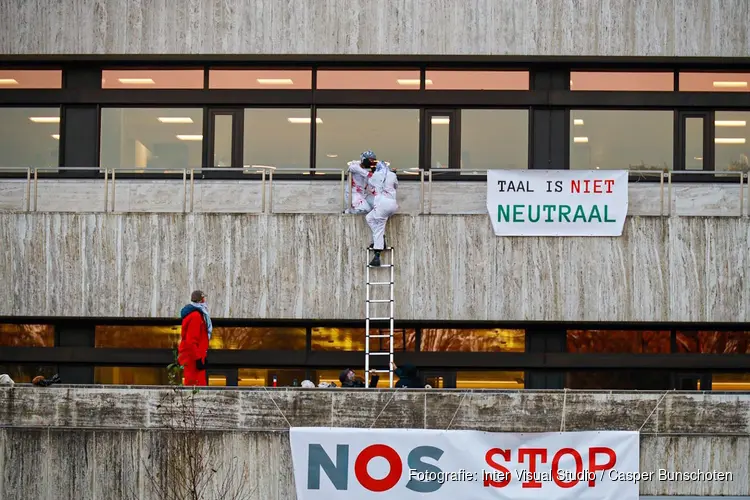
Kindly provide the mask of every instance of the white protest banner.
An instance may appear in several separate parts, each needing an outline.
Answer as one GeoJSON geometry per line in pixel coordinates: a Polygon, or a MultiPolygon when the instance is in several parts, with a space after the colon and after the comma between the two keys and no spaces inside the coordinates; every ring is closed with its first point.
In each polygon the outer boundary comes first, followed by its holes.
{"type": "Polygon", "coordinates": [[[570,170],[493,170],[487,172],[487,206],[495,234],[499,236],[621,236],[628,208],[628,172],[599,170],[588,171],[570,170]]]}
{"type": "Polygon", "coordinates": [[[500,499],[529,500],[638,500],[639,493],[639,432],[499,433],[457,430],[330,428],[291,428],[290,435],[297,500],[368,500],[372,499],[495,500],[500,499]]]}

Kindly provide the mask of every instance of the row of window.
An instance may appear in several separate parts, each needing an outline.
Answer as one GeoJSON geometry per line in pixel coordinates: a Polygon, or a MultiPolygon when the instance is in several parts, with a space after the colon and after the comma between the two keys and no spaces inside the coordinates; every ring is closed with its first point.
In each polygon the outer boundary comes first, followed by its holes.
{"type": "MultiPolygon", "coordinates": [[[[338,378],[340,371],[335,369],[244,368],[233,370],[208,371],[208,386],[271,387],[290,387],[299,386],[303,380],[310,380],[318,385],[324,382],[340,385],[338,378]]],[[[564,372],[564,387],[569,389],[590,390],[658,390],[669,389],[675,385],[674,374],[668,371],[648,370],[581,370],[564,372]]],[[[437,372],[427,371],[423,373],[424,382],[434,388],[485,389],[522,389],[526,387],[524,371],[478,370],[450,370],[437,372]]],[[[169,381],[166,369],[161,367],[105,366],[95,366],[93,372],[93,383],[109,385],[168,385],[169,381]]],[[[724,372],[710,373],[712,391],[750,391],[750,373],[724,372]]],[[[57,372],[57,367],[48,365],[7,365],[0,365],[0,373],[8,373],[16,383],[29,383],[37,375],[49,377],[57,372]]],[[[706,390],[701,383],[702,377],[688,377],[692,381],[688,387],[681,384],[680,389],[706,390]]],[[[356,372],[357,376],[364,377],[361,366],[356,372]]]]}
{"type": "MultiPolygon", "coordinates": [[[[421,328],[419,350],[425,352],[525,352],[525,329],[447,329],[421,328]]],[[[672,353],[672,331],[616,330],[567,330],[567,351],[573,353],[672,353]]],[[[210,349],[249,350],[305,350],[307,346],[307,327],[228,327],[216,326],[213,331],[210,349]]],[[[168,349],[176,346],[180,339],[180,326],[128,325],[96,325],[95,330],[95,348],[135,348],[168,349]]],[[[734,354],[750,354],[750,331],[677,331],[675,335],[675,351],[681,353],[734,354]]],[[[310,334],[310,349],[317,351],[365,351],[365,333],[363,328],[312,327],[310,334]]],[[[41,324],[0,324],[0,346],[17,347],[55,347],[55,326],[41,324]]],[[[417,329],[396,329],[394,339],[394,350],[416,351],[417,329]]],[[[370,339],[372,349],[388,349],[389,339],[370,339]]],[[[371,334],[381,333],[372,329],[371,334]]]]}
{"type": "MultiPolygon", "coordinates": [[[[264,165],[301,171],[311,169],[311,108],[248,108],[236,112],[210,113],[212,141],[204,139],[204,110],[200,108],[102,108],[101,113],[100,165],[107,168],[130,169],[134,172],[202,166],[205,148],[211,147],[213,168],[237,166],[234,151],[240,142],[242,165],[264,165]],[[239,135],[234,132],[236,120],[241,120],[243,130],[239,135]]],[[[655,110],[579,110],[570,110],[570,137],[569,160],[571,169],[672,170],[675,166],[675,112],[655,110]]],[[[430,115],[429,168],[492,169],[524,169],[529,167],[529,111],[524,109],[464,109],[444,115],[430,115]],[[451,164],[451,123],[460,121],[460,164],[451,164]]],[[[317,109],[315,115],[315,169],[341,169],[369,148],[402,172],[416,171],[420,163],[420,109],[317,109]]],[[[4,167],[57,167],[59,163],[60,108],[44,108],[0,107],[0,145],[4,167]]],[[[707,147],[704,139],[708,116],[689,116],[684,119],[684,148],[679,154],[685,170],[704,170],[704,157],[712,150],[714,170],[748,172],[750,152],[750,112],[716,111],[713,115],[713,144],[707,147]]]]}
{"type": "MultiPolygon", "coordinates": [[[[304,69],[209,69],[206,83],[205,69],[104,69],[102,73],[101,88],[109,89],[205,89],[227,89],[270,89],[369,90],[417,90],[421,88],[428,90],[530,90],[530,71],[492,71],[427,69],[423,79],[420,69],[398,69],[394,70],[304,69]]],[[[675,91],[675,72],[623,71],[612,72],[597,71],[571,71],[570,76],[570,91],[675,91]]],[[[705,92],[748,92],[750,73],[677,72],[678,91],[705,92]]],[[[0,89],[60,89],[63,83],[62,70],[7,70],[0,70],[0,89]]]]}

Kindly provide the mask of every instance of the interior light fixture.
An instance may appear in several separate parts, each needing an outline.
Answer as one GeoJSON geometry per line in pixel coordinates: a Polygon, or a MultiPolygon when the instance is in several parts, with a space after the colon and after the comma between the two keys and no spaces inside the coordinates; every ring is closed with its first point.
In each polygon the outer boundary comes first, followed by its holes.
{"type": "Polygon", "coordinates": [[[334,154],[330,153],[326,155],[329,158],[337,158],[338,156],[338,154],[334,154]]]}
{"type": "MultiPolygon", "coordinates": [[[[397,79],[397,83],[400,85],[407,86],[419,86],[422,80],[418,79],[397,79]]],[[[431,85],[433,84],[432,80],[426,78],[425,83],[427,85],[431,85]]]]}
{"type": "MultiPolygon", "coordinates": [[[[291,117],[287,119],[290,123],[295,124],[310,124],[311,122],[311,118],[307,117],[291,117]]],[[[320,124],[323,123],[321,118],[316,118],[316,123],[320,124]]]]}
{"type": "Polygon", "coordinates": [[[17,80],[10,78],[0,78],[0,85],[16,85],[18,84],[17,80]]]}
{"type": "Polygon", "coordinates": [[[720,127],[746,127],[746,121],[742,120],[715,120],[715,126],[720,127]]]}
{"type": "Polygon", "coordinates": [[[431,123],[434,125],[446,125],[450,124],[450,118],[442,118],[435,117],[431,118],[431,123]]]}
{"type": "Polygon", "coordinates": [[[60,135],[58,134],[52,134],[51,137],[56,140],[59,140],[60,139],[60,135]]]}
{"type": "Polygon", "coordinates": [[[37,123],[59,123],[60,121],[60,117],[31,117],[29,118],[32,122],[37,123]]]}
{"type": "Polygon", "coordinates": [[[748,83],[745,81],[714,81],[713,86],[717,88],[744,88],[748,86],[748,83]]]}
{"type": "Polygon", "coordinates": [[[694,157],[694,160],[701,161],[704,159],[701,157],[694,157]]]}
{"type": "Polygon", "coordinates": [[[745,138],[715,138],[715,144],[743,144],[747,143],[745,138]]]}
{"type": "Polygon", "coordinates": [[[149,78],[118,78],[119,82],[123,84],[153,84],[155,83],[153,79],[149,78]]]}
{"type": "Polygon", "coordinates": [[[188,117],[158,117],[158,121],[162,123],[173,124],[190,124],[194,123],[192,118],[188,117]]]}
{"type": "Polygon", "coordinates": [[[176,138],[180,140],[187,141],[200,141],[204,138],[203,137],[202,135],[176,135],[176,138]]]}
{"type": "Polygon", "coordinates": [[[293,85],[293,79],[287,79],[259,78],[255,81],[262,85],[293,85]]]}
{"type": "Polygon", "coordinates": [[[582,119],[574,119],[574,125],[576,126],[580,126],[584,125],[584,120],[582,119]]]}
{"type": "Polygon", "coordinates": [[[574,137],[574,143],[587,143],[589,142],[589,138],[587,137],[574,137]]]}

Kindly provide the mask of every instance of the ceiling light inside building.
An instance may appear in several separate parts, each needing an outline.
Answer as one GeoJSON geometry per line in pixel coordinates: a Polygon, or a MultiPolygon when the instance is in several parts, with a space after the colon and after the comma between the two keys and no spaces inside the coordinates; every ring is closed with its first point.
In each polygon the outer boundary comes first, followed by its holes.
{"type": "Polygon", "coordinates": [[[158,121],[162,123],[173,124],[190,124],[194,123],[192,118],[188,117],[158,117],[158,121]]]}
{"type": "MultiPolygon", "coordinates": [[[[307,117],[291,117],[287,119],[289,120],[288,121],[293,124],[310,124],[311,122],[311,118],[307,117]]],[[[323,123],[321,118],[316,118],[316,123],[320,124],[323,123]]]]}
{"type": "Polygon", "coordinates": [[[694,157],[694,160],[701,161],[704,159],[701,157],[694,157]]]}
{"type": "Polygon", "coordinates": [[[715,144],[745,144],[746,140],[745,138],[716,138],[715,140],[715,144]]]}
{"type": "Polygon", "coordinates": [[[432,119],[431,117],[431,123],[434,125],[446,125],[450,124],[450,118],[437,117],[433,117],[432,119]]]}
{"type": "Polygon", "coordinates": [[[0,85],[16,85],[18,84],[17,80],[10,78],[0,78],[0,85]]]}
{"type": "Polygon", "coordinates": [[[118,78],[119,82],[123,84],[133,84],[140,85],[155,84],[154,80],[150,78],[118,78]]]}
{"type": "Polygon", "coordinates": [[[204,138],[203,137],[202,135],[176,135],[177,139],[185,141],[200,141],[204,138]]]}
{"type": "MultiPolygon", "coordinates": [[[[400,85],[407,86],[419,86],[421,82],[420,79],[397,79],[397,83],[400,85]]],[[[433,84],[432,80],[428,79],[426,79],[425,84],[427,85],[431,85],[433,84]]]]}
{"type": "Polygon", "coordinates": [[[574,143],[587,143],[589,142],[589,138],[587,137],[574,137],[574,143]]]}
{"type": "Polygon", "coordinates": [[[744,88],[748,86],[748,83],[745,81],[714,81],[713,86],[717,88],[744,88]]]}
{"type": "Polygon", "coordinates": [[[742,120],[715,120],[715,126],[720,127],[746,127],[746,121],[742,120]]]}
{"type": "Polygon", "coordinates": [[[293,85],[293,79],[280,79],[264,78],[260,78],[256,80],[259,84],[264,85],[293,85]]]}
{"type": "Polygon", "coordinates": [[[60,121],[60,117],[31,117],[29,118],[32,122],[37,123],[59,123],[60,121]]]}
{"type": "Polygon", "coordinates": [[[580,126],[584,125],[584,120],[582,119],[574,119],[574,125],[576,126],[580,126]]]}
{"type": "Polygon", "coordinates": [[[338,156],[338,154],[329,153],[329,154],[325,155],[329,158],[337,158],[338,156]]]}
{"type": "Polygon", "coordinates": [[[59,140],[60,139],[60,135],[58,134],[52,134],[51,137],[56,140],[59,140]]]}

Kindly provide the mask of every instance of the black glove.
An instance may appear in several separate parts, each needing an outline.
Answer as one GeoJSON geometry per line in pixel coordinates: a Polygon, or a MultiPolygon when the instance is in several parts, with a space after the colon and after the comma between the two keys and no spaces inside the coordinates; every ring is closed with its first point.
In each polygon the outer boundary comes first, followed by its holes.
{"type": "Polygon", "coordinates": [[[196,368],[200,371],[206,370],[207,364],[205,359],[199,359],[197,360],[196,361],[196,368]]]}

